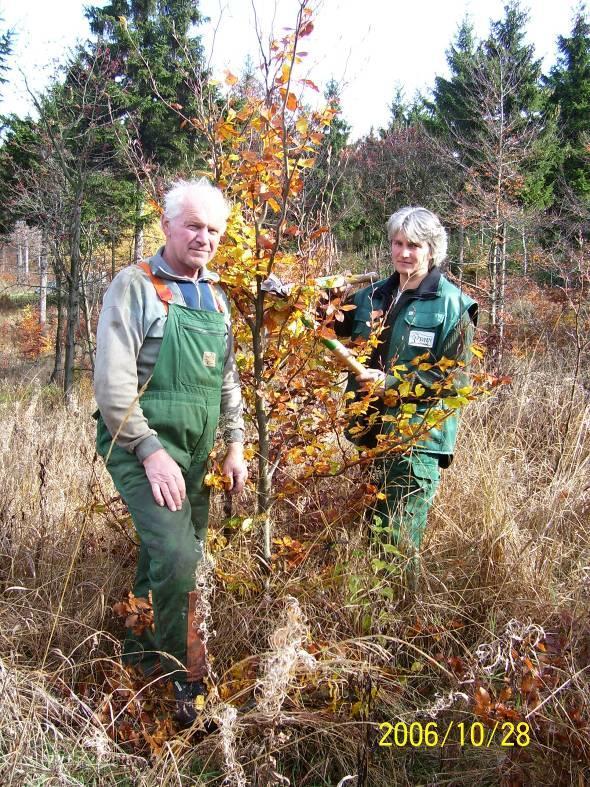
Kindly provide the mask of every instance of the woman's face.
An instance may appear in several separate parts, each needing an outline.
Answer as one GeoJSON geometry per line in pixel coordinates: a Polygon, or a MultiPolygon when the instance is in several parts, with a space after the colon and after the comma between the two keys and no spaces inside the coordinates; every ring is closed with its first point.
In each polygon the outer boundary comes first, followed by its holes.
{"type": "Polygon", "coordinates": [[[395,269],[400,275],[400,284],[407,283],[409,279],[413,283],[417,284],[427,275],[429,268],[429,263],[432,257],[428,243],[425,241],[415,242],[408,240],[404,233],[400,231],[392,238],[391,245],[392,261],[395,269]]]}

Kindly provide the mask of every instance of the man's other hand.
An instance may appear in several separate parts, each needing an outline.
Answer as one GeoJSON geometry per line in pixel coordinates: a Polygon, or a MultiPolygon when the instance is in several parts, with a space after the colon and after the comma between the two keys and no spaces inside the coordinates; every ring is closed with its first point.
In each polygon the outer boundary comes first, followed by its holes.
{"type": "Polygon", "coordinates": [[[229,480],[226,488],[234,494],[243,491],[248,475],[248,469],[243,454],[243,447],[242,443],[228,443],[226,454],[222,464],[222,472],[229,480]]]}
{"type": "Polygon", "coordinates": [[[165,505],[172,511],[180,510],[186,495],[185,483],[180,468],[168,453],[162,448],[149,455],[144,461],[143,465],[156,503],[161,506],[165,505]]]}

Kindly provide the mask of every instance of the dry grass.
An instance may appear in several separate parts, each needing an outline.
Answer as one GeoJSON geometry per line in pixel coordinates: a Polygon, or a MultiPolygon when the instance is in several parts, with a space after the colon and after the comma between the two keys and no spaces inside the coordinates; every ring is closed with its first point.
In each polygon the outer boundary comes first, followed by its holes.
{"type": "MultiPolygon", "coordinates": [[[[588,588],[590,581],[590,415],[587,392],[576,388],[568,430],[569,397],[568,362],[562,353],[558,365],[545,355],[518,359],[512,386],[466,412],[455,463],[445,475],[429,524],[421,583],[415,596],[404,595],[399,580],[373,574],[363,525],[316,515],[354,488],[354,480],[308,484],[298,505],[275,510],[276,535],[291,534],[303,545],[304,555],[290,562],[287,549],[267,583],[257,556],[260,527],[222,539],[220,500],[213,507],[215,578],[209,634],[215,681],[207,706],[222,732],[202,740],[164,734],[151,748],[121,734],[122,723],[141,729],[139,718],[128,715],[131,704],[141,705],[134,688],[121,690],[113,683],[122,629],[109,610],[131,585],[134,563],[129,524],[103,467],[94,457],[90,393],[81,385],[78,405],[67,412],[53,391],[34,384],[32,366],[0,390],[0,703],[0,783],[8,785],[143,785],[286,784],[308,787],[343,784],[388,787],[395,784],[582,784],[590,781],[588,682],[590,639],[588,588]],[[451,721],[504,718],[496,703],[532,724],[532,744],[525,749],[448,745],[444,748],[379,748],[379,721],[436,721],[443,732],[451,721]],[[253,700],[235,719],[228,702],[240,703],[253,700]],[[114,724],[105,715],[105,706],[119,714],[114,724]]],[[[243,499],[238,506],[242,515],[252,515],[252,499],[243,499]]]]}

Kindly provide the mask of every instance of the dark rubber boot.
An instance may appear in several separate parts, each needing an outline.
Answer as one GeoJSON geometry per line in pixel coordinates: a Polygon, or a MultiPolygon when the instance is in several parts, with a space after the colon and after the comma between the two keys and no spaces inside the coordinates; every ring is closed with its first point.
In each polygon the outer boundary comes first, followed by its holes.
{"type": "Polygon", "coordinates": [[[176,702],[175,719],[182,728],[190,727],[196,720],[202,712],[207,691],[203,681],[193,681],[186,683],[174,680],[173,685],[174,694],[176,702]]]}

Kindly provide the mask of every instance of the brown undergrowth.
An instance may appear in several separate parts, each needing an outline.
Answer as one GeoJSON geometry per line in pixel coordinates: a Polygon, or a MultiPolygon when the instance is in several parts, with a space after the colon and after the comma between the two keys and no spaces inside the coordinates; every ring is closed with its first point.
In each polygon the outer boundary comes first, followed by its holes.
{"type": "Polygon", "coordinates": [[[77,404],[67,411],[52,392],[34,384],[6,383],[0,398],[0,697],[0,782],[4,784],[156,785],[189,784],[331,785],[454,784],[582,784],[590,780],[590,710],[588,706],[590,542],[589,415],[587,391],[570,376],[566,354],[553,358],[545,352],[514,358],[511,386],[466,411],[455,462],[444,474],[424,546],[422,575],[415,594],[404,588],[400,573],[383,571],[372,562],[366,530],[359,517],[363,502],[359,476],[310,482],[274,509],[273,570],[268,577],[260,556],[261,528],[250,491],[236,505],[233,519],[224,521],[221,496],[214,498],[210,544],[213,565],[206,578],[211,613],[208,622],[212,677],[204,712],[218,727],[216,734],[178,733],[171,718],[171,697],[165,685],[121,670],[118,660],[122,624],[112,611],[131,588],[136,548],[131,522],[101,463],[94,456],[89,387],[81,387],[77,404]],[[416,744],[430,723],[438,736],[437,745],[416,744]],[[519,724],[529,725],[516,746],[519,724]]]}

